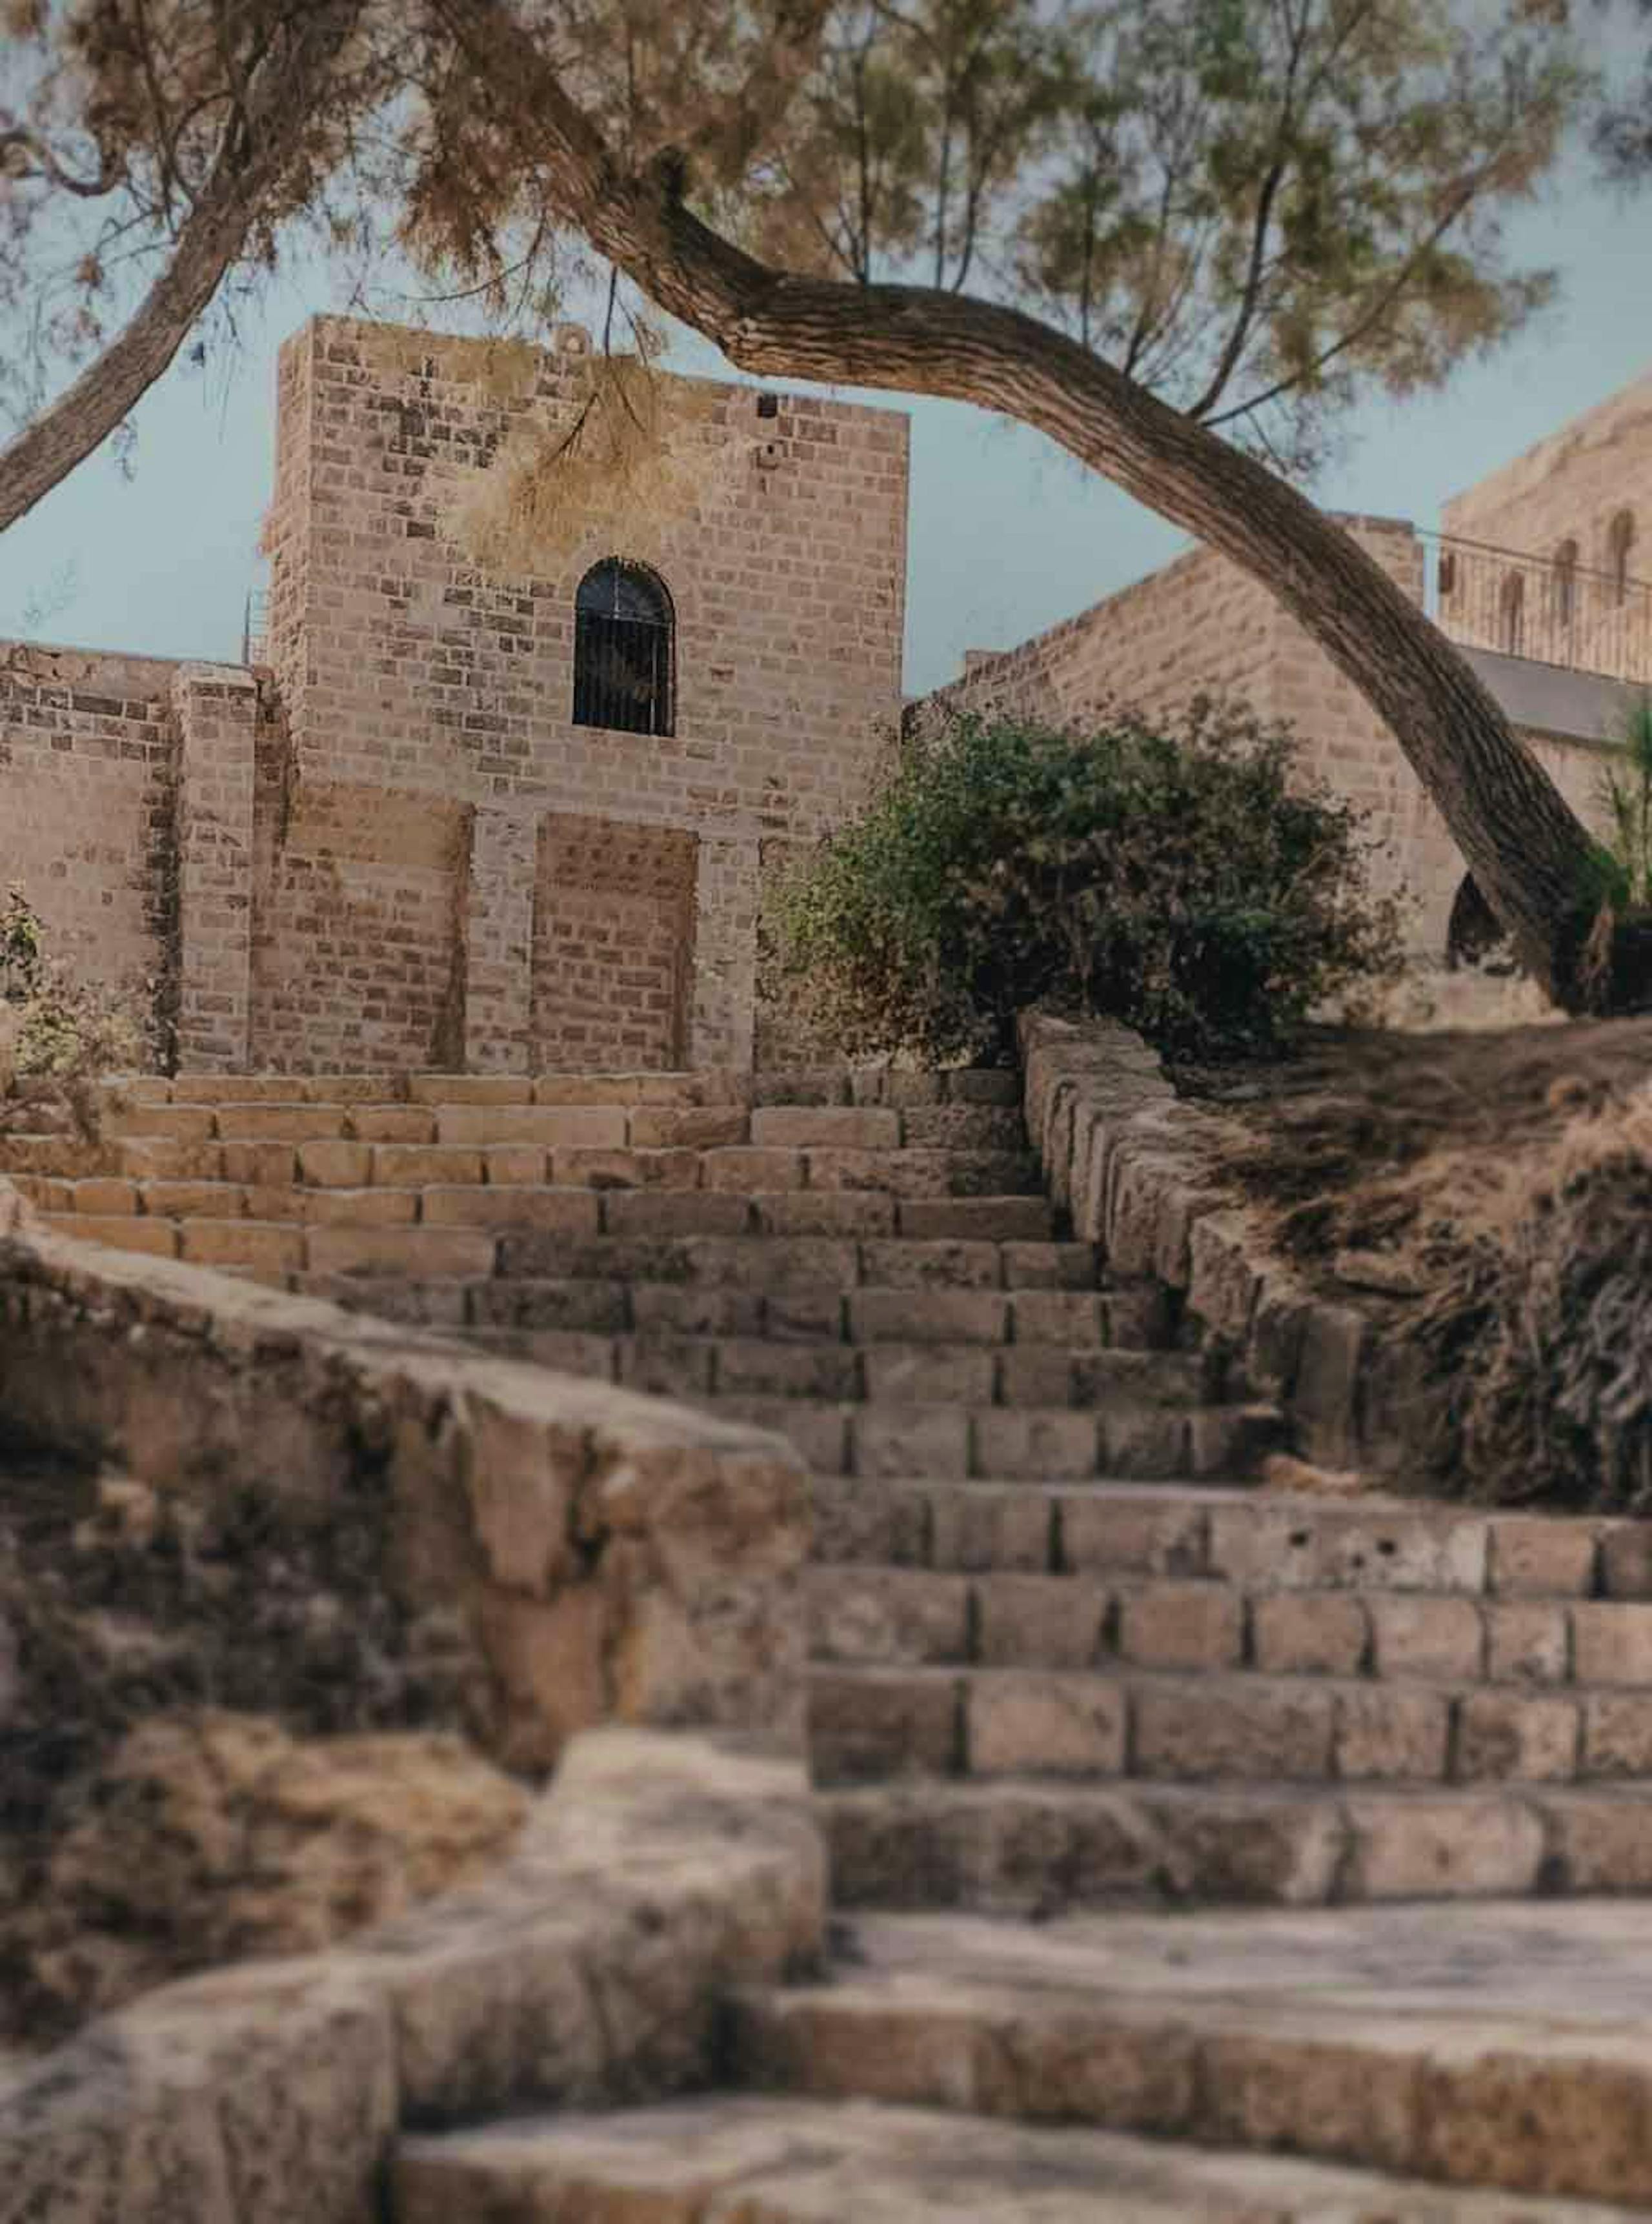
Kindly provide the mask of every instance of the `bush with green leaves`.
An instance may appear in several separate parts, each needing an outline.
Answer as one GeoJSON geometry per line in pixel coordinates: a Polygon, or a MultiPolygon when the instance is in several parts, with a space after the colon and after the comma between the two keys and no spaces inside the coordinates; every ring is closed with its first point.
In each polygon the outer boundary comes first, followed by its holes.
{"type": "Polygon", "coordinates": [[[1616,736],[1622,753],[1604,767],[1598,782],[1597,800],[1608,829],[1603,849],[1603,894],[1617,912],[1652,907],[1652,691],[1642,690],[1624,707],[1616,736]]]}
{"type": "Polygon", "coordinates": [[[1398,907],[1371,893],[1363,818],[1349,804],[1299,775],[1292,736],[1238,710],[1201,700],[1178,718],[1151,725],[1132,712],[1109,711],[1097,730],[1078,737],[1025,722],[969,719],[905,740],[863,815],[829,837],[783,881],[776,894],[774,986],[800,976],[825,1035],[850,1056],[912,1052],[931,1060],[1011,1061],[1016,1013],[1035,1003],[1116,1017],[1176,1055],[1211,1058],[1275,1055],[1315,1005],[1394,976],[1401,960],[1398,907]]]}
{"type": "MultiPolygon", "coordinates": [[[[130,1070],[148,1062],[146,1024],[133,1017],[126,1000],[97,984],[79,981],[49,954],[44,926],[19,886],[12,885],[0,906],[0,1016],[12,1022],[3,1032],[9,1063],[17,1082],[66,1085],[110,1071],[130,1070]]],[[[0,1075],[0,1095],[3,1095],[6,1077],[0,1075]]]]}

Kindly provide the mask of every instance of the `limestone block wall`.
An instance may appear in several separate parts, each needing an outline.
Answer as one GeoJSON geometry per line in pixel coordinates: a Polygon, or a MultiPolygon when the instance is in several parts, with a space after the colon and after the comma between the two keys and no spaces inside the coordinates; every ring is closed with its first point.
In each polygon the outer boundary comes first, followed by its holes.
{"type": "Polygon", "coordinates": [[[1636,579],[1652,579],[1652,373],[1574,420],[1441,507],[1445,533],[1551,559],[1568,540],[1576,542],[1579,565],[1586,571],[1611,572],[1613,521],[1626,515],[1632,528],[1626,568],[1636,579]]]}
{"type": "MultiPolygon", "coordinates": [[[[465,509],[484,471],[509,467],[536,430],[571,421],[583,391],[585,335],[567,328],[552,351],[508,350],[337,319],[319,319],[289,341],[281,360],[278,486],[265,537],[273,564],[268,639],[287,727],[287,829],[274,879],[267,942],[283,969],[339,970],[360,994],[387,964],[402,969],[384,988],[430,1064],[438,1012],[457,1033],[434,1060],[501,1071],[575,1058],[572,1037],[553,1042],[556,996],[608,965],[585,873],[591,845],[541,840],[550,820],[604,821],[630,853],[669,833],[670,932],[693,959],[675,968],[672,1013],[628,1021],[638,1057],[658,1063],[745,1064],[752,1053],[758,844],[769,835],[806,838],[854,808],[898,711],[904,597],[907,425],[897,413],[695,382],[696,498],[690,513],[663,519],[617,547],[598,534],[546,578],[492,578],[478,569],[463,536],[465,509]],[[675,603],[675,732],[645,736],[573,723],[574,592],[592,564],[615,556],[648,565],[675,603]],[[325,869],[342,866],[332,829],[353,827],[355,879],[400,870],[396,836],[422,805],[472,814],[461,902],[462,993],[440,1006],[434,965],[426,964],[417,1018],[405,943],[386,956],[380,900],[316,900],[325,869]],[[559,984],[545,969],[553,947],[572,959],[559,984]],[[691,917],[677,891],[692,858],[691,917]]],[[[632,921],[641,940],[621,989],[657,1004],[664,931],[657,907],[632,921]]],[[[346,1048],[310,1014],[312,1064],[393,1063],[394,1028],[346,1048]]],[[[644,899],[613,888],[612,925],[644,899]]],[[[296,1060],[297,1041],[270,1039],[271,1054],[296,1060]]]]}
{"type": "Polygon", "coordinates": [[[175,793],[179,743],[173,692],[182,667],[173,660],[18,643],[0,645],[0,889],[16,881],[44,921],[54,951],[82,975],[113,985],[161,976],[167,966],[173,924],[175,793]]]}

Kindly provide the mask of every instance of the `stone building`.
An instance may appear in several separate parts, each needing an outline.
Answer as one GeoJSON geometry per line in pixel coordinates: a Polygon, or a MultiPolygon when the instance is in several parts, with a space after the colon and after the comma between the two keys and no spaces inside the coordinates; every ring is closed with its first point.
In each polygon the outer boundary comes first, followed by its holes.
{"type": "MultiPolygon", "coordinates": [[[[1358,516],[1340,521],[1464,651],[1572,804],[1586,818],[1598,816],[1600,773],[1633,687],[1652,682],[1652,588],[1636,576],[1636,552],[1652,552],[1652,375],[1649,375],[1443,506],[1444,533],[1426,533],[1403,521],[1358,516]]],[[[1411,937],[1420,954],[1444,955],[1479,908],[1460,856],[1390,731],[1305,632],[1250,575],[1214,553],[1198,547],[1080,614],[1006,653],[968,652],[962,677],[907,710],[909,717],[957,710],[1007,710],[1080,724],[1109,697],[1151,711],[1171,710],[1199,692],[1239,697],[1264,718],[1289,720],[1300,732],[1306,766],[1365,808],[1383,848],[1379,875],[1413,900],[1411,937]]]]}
{"type": "Polygon", "coordinates": [[[692,506],[616,546],[597,531],[549,577],[484,574],[458,535],[467,496],[527,432],[571,422],[589,379],[587,335],[564,326],[544,352],[323,317],[297,332],[281,354],[276,493],[265,532],[273,568],[266,641],[239,668],[18,646],[0,668],[0,880],[22,879],[65,955],[103,978],[142,975],[170,1016],[183,1069],[525,1071],[743,1065],[753,1056],[758,893],[765,863],[852,810],[899,714],[905,558],[907,420],[900,413],[684,380],[698,445],[692,506]]]}
{"type": "MultiPolygon", "coordinates": [[[[902,413],[697,381],[666,382],[693,402],[694,499],[645,528],[593,529],[543,577],[481,566],[463,527],[468,505],[533,436],[570,424],[589,388],[588,337],[567,325],[544,351],[322,317],[281,351],[268,629],[245,664],[215,666],[19,644],[0,651],[0,882],[20,879],[70,962],[104,979],[142,978],[181,1070],[470,1071],[747,1065],[760,1049],[755,950],[766,871],[854,807],[900,715],[908,426],[902,413]]],[[[1444,536],[1377,517],[1346,522],[1466,652],[1577,809],[1593,812],[1604,754],[1631,684],[1652,680],[1652,596],[1636,570],[1652,540],[1652,376],[1446,504],[1444,536]]],[[[1308,764],[1370,811],[1390,880],[1413,894],[1418,948],[1441,954],[1474,904],[1462,862],[1389,730],[1258,581],[1198,548],[1012,651],[968,655],[963,677],[907,711],[1000,707],[1081,723],[1109,693],[1153,711],[1201,691],[1231,693],[1300,729],[1308,764]]]]}

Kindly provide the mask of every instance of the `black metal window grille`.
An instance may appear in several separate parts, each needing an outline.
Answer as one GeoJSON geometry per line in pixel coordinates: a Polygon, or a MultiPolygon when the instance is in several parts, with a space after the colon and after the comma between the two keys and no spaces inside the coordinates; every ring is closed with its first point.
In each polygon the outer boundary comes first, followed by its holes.
{"type": "Polygon", "coordinates": [[[595,566],[580,584],[576,600],[574,723],[660,736],[672,734],[674,622],[670,599],[661,582],[643,567],[608,559],[595,566]]]}

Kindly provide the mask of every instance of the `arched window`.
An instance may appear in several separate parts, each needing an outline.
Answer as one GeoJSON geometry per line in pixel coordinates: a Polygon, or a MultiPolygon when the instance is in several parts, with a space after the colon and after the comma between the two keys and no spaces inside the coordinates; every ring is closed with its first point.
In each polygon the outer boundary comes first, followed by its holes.
{"type": "Polygon", "coordinates": [[[1553,603],[1554,620],[1558,629],[1565,632],[1572,627],[1575,615],[1579,546],[1576,540],[1568,538],[1559,546],[1554,557],[1553,603]]]}
{"type": "Polygon", "coordinates": [[[674,618],[670,597],[661,580],[643,566],[609,558],[594,566],[581,582],[577,593],[573,723],[638,733],[669,735],[674,731],[673,680],[674,618]]]}
{"type": "Polygon", "coordinates": [[[1500,646],[1505,653],[1514,655],[1523,654],[1524,622],[1524,579],[1523,574],[1515,571],[1505,577],[1500,593],[1500,646]]]}
{"type": "Polygon", "coordinates": [[[1628,598],[1630,553],[1635,540],[1635,521],[1631,512],[1624,509],[1615,515],[1609,528],[1607,540],[1608,571],[1613,603],[1621,606],[1628,598]]]}

